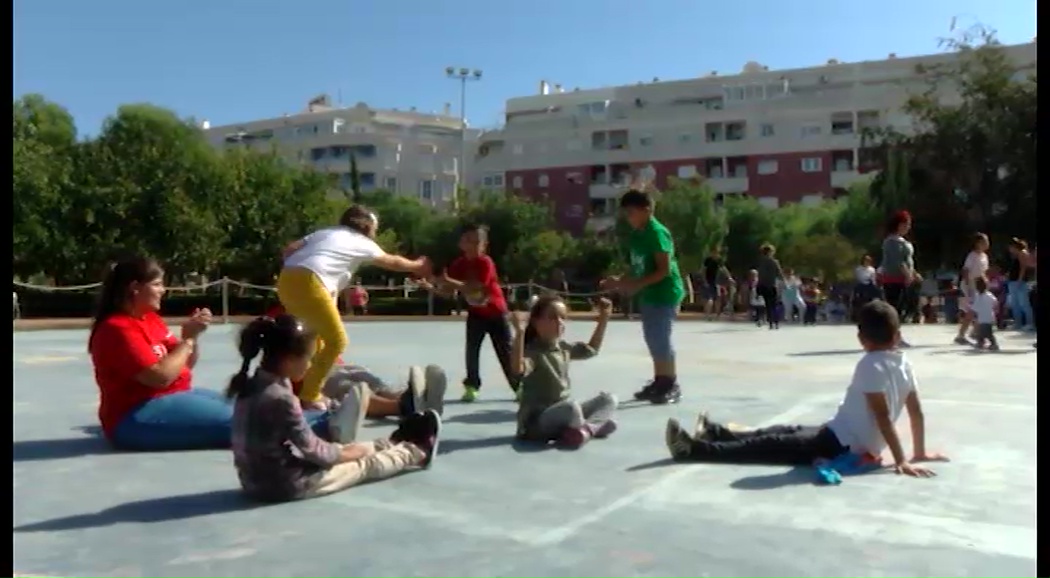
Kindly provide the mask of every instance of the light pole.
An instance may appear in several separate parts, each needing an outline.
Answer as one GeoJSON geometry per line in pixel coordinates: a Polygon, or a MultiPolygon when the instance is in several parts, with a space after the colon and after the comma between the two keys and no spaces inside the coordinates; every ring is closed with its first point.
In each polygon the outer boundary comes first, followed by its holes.
{"type": "Polygon", "coordinates": [[[461,136],[461,145],[457,175],[458,185],[453,197],[453,211],[458,213],[460,189],[465,189],[465,162],[467,155],[466,98],[466,85],[468,81],[480,81],[482,77],[482,71],[478,69],[458,68],[449,66],[445,68],[446,77],[460,82],[461,95],[460,104],[461,136]]]}

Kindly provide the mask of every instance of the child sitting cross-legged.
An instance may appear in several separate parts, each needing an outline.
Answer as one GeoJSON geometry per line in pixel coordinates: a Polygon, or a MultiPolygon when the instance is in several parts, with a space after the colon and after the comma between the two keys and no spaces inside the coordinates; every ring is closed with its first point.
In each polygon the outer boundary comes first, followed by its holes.
{"type": "MultiPolygon", "coordinates": [[[[429,409],[405,418],[390,438],[361,443],[338,444],[325,441],[313,433],[304,418],[301,404],[292,391],[291,381],[303,378],[314,352],[316,335],[306,329],[296,317],[283,315],[276,318],[260,317],[246,326],[240,335],[239,349],[243,362],[240,370],[231,380],[226,394],[234,400],[232,439],[235,466],[244,492],[256,500],[278,502],[326,495],[366,482],[387,478],[408,470],[428,467],[436,454],[441,421],[437,412],[429,409]],[[254,374],[249,375],[250,364],[261,350],[263,357],[254,374]]],[[[368,388],[358,382],[347,395],[362,412],[367,405],[368,388]]],[[[356,431],[347,437],[356,438],[356,431]]]]}
{"type": "Polygon", "coordinates": [[[781,425],[745,431],[716,424],[701,413],[695,433],[687,433],[675,419],[668,420],[665,439],[673,460],[684,461],[784,465],[811,465],[818,460],[834,460],[849,452],[859,455],[879,456],[887,446],[892,454],[895,472],[916,477],[930,477],[934,472],[919,464],[932,461],[948,461],[943,456],[926,451],[924,419],[914,372],[904,352],[898,349],[900,323],[896,310],[884,301],[876,300],[863,306],[858,313],[858,338],[866,352],[858,363],[844,398],[833,418],[820,426],[781,425]],[[914,445],[912,459],[906,458],[894,423],[905,408],[909,415],[914,445]]]}
{"type": "Polygon", "coordinates": [[[597,325],[588,343],[581,342],[569,343],[563,339],[567,309],[565,304],[558,296],[542,296],[531,307],[527,320],[515,317],[515,333],[511,355],[511,367],[519,377],[520,405],[518,416],[518,438],[546,443],[554,440],[566,448],[578,448],[592,438],[605,438],[615,431],[616,425],[612,418],[618,402],[613,395],[603,392],[591,399],[581,402],[570,398],[569,361],[589,359],[598,354],[612,308],[611,301],[603,298],[597,302],[598,316],[597,325]]]}

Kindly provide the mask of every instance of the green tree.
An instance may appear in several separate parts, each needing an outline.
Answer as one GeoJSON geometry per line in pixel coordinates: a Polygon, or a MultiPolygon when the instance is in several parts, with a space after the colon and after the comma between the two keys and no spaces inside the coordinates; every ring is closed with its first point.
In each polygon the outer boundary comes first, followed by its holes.
{"type": "Polygon", "coordinates": [[[912,96],[903,108],[912,118],[912,131],[905,133],[890,129],[869,136],[883,162],[883,173],[872,183],[872,195],[888,211],[906,208],[915,216],[914,237],[919,248],[917,258],[927,267],[956,262],[969,244],[969,234],[979,230],[1000,238],[1008,236],[1033,236],[1036,231],[1036,144],[1037,88],[1035,72],[1023,74],[988,29],[977,27],[945,43],[959,57],[952,62],[916,68],[928,80],[929,90],[912,96]],[[953,93],[959,97],[948,101],[944,96],[953,93]]]}
{"type": "Polygon", "coordinates": [[[350,192],[349,199],[355,203],[362,203],[362,194],[360,180],[360,175],[355,154],[351,150],[349,159],[350,165],[349,180],[350,192]]]}

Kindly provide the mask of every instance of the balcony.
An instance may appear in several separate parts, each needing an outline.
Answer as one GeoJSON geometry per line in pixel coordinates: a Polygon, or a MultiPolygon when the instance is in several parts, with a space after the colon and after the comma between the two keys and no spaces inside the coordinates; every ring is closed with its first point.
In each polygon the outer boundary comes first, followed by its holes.
{"type": "Polygon", "coordinates": [[[749,187],[749,178],[745,176],[741,177],[728,177],[718,178],[714,177],[706,179],[706,183],[710,185],[712,190],[716,193],[738,193],[747,192],[749,187]]]}
{"type": "Polygon", "coordinates": [[[625,186],[601,183],[594,183],[589,186],[589,197],[592,199],[614,199],[619,197],[625,189],[625,186]]]}
{"type": "Polygon", "coordinates": [[[844,170],[840,171],[832,171],[830,175],[831,186],[834,188],[847,188],[854,183],[865,178],[865,177],[855,170],[844,170]]]}

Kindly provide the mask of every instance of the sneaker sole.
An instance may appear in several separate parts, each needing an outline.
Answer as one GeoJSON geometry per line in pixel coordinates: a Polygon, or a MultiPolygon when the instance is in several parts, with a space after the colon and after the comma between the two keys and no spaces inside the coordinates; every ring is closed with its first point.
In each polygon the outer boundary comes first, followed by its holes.
{"type": "Polygon", "coordinates": [[[418,366],[412,366],[409,368],[408,387],[411,393],[411,398],[413,405],[411,414],[423,411],[427,409],[425,405],[425,374],[423,369],[418,366]]]}
{"type": "Polygon", "coordinates": [[[361,382],[356,382],[350,388],[347,394],[343,399],[339,408],[331,418],[329,429],[330,435],[335,442],[346,444],[356,441],[360,426],[366,417],[370,394],[369,388],[361,382]]]}
{"type": "Polygon", "coordinates": [[[427,469],[431,467],[439,452],[440,438],[440,434],[442,427],[442,423],[441,416],[435,411],[429,408],[424,414],[430,421],[433,428],[433,444],[428,459],[423,467],[427,469]]]}
{"type": "Polygon", "coordinates": [[[678,441],[679,434],[683,431],[680,423],[677,419],[669,418],[665,430],[665,444],[672,458],[677,460],[684,457],[684,453],[677,450],[676,446],[678,441]]]}
{"type": "Polygon", "coordinates": [[[447,375],[441,367],[434,365],[427,365],[424,371],[424,402],[427,409],[432,409],[440,415],[443,415],[444,403],[444,398],[447,391],[447,375]]]}

